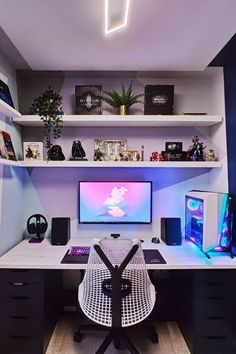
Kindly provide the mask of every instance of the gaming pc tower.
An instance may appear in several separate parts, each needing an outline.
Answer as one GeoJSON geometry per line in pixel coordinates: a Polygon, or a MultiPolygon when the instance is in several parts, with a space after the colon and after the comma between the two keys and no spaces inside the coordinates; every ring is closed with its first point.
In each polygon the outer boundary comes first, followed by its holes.
{"type": "Polygon", "coordinates": [[[224,193],[197,191],[190,191],[185,196],[185,237],[193,242],[200,247],[201,250],[205,253],[213,249],[225,251],[230,251],[231,246],[232,234],[231,198],[228,194],[224,193]]]}

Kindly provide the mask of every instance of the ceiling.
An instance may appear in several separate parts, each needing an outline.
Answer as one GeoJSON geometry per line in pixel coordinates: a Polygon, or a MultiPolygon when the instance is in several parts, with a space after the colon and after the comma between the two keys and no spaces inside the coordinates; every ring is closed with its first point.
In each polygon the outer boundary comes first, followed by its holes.
{"type": "MultiPolygon", "coordinates": [[[[16,50],[23,58],[25,65],[35,70],[145,70],[156,71],[204,70],[211,61],[234,34],[236,30],[236,0],[131,0],[130,9],[127,27],[110,35],[104,35],[104,0],[0,0],[0,25],[16,50]]],[[[120,4],[122,0],[110,0],[120,4]]]]}

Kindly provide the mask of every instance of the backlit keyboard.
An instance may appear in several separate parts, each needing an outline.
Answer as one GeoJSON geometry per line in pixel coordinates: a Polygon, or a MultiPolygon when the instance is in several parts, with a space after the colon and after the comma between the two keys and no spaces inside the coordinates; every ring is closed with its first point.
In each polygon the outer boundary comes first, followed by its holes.
{"type": "Polygon", "coordinates": [[[71,246],[69,250],[68,255],[73,256],[88,255],[90,252],[90,247],[88,246],[71,246]]]}

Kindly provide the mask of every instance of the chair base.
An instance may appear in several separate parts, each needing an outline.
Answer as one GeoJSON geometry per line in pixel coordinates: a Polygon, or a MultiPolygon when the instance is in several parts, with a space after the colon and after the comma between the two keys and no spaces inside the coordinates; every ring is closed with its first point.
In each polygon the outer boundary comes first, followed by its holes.
{"type": "MultiPolygon", "coordinates": [[[[131,354],[139,354],[137,349],[127,336],[123,328],[114,328],[97,325],[90,324],[88,325],[83,325],[79,326],[77,331],[74,335],[74,341],[81,343],[82,337],[81,331],[88,331],[86,330],[95,331],[103,331],[108,333],[104,340],[95,354],[104,354],[108,347],[113,341],[114,347],[118,350],[123,349],[123,345],[129,350],[131,354]]],[[[150,339],[153,343],[158,343],[158,335],[154,326],[142,324],[135,327],[141,328],[148,331],[150,339]]]]}

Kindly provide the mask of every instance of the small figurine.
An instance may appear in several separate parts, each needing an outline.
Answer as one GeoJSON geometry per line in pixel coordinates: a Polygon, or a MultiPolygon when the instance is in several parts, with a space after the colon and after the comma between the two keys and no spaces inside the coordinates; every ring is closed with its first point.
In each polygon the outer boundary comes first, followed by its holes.
{"type": "Polygon", "coordinates": [[[62,151],[62,149],[60,145],[54,145],[49,149],[48,154],[48,160],[56,161],[60,161],[65,160],[65,157],[62,151]]]}
{"type": "Polygon", "coordinates": [[[206,155],[206,160],[209,161],[215,161],[216,160],[215,155],[215,153],[213,149],[209,149],[206,155]]]}
{"type": "Polygon", "coordinates": [[[140,161],[140,154],[138,152],[136,156],[136,161],[140,161]]]}
{"type": "Polygon", "coordinates": [[[142,145],[141,148],[141,161],[144,161],[144,145],[142,145]]]}
{"type": "Polygon", "coordinates": [[[88,160],[84,157],[86,156],[85,152],[83,148],[80,140],[77,139],[73,141],[71,153],[72,153],[72,158],[69,159],[72,160],[82,160],[86,161],[88,160]]]}
{"type": "Polygon", "coordinates": [[[207,146],[203,147],[203,142],[200,141],[198,136],[194,136],[192,139],[193,145],[191,146],[190,147],[187,152],[188,156],[188,159],[194,161],[204,161],[203,155],[203,151],[206,147],[207,146]]]}
{"type": "Polygon", "coordinates": [[[159,161],[164,161],[164,159],[163,154],[159,154],[159,161]]]}
{"type": "Polygon", "coordinates": [[[156,151],[152,152],[152,153],[150,157],[150,161],[158,161],[159,159],[159,155],[157,151],[156,151]]]}
{"type": "Polygon", "coordinates": [[[94,161],[102,161],[103,159],[104,154],[103,154],[99,148],[95,150],[94,153],[94,161]]]}

